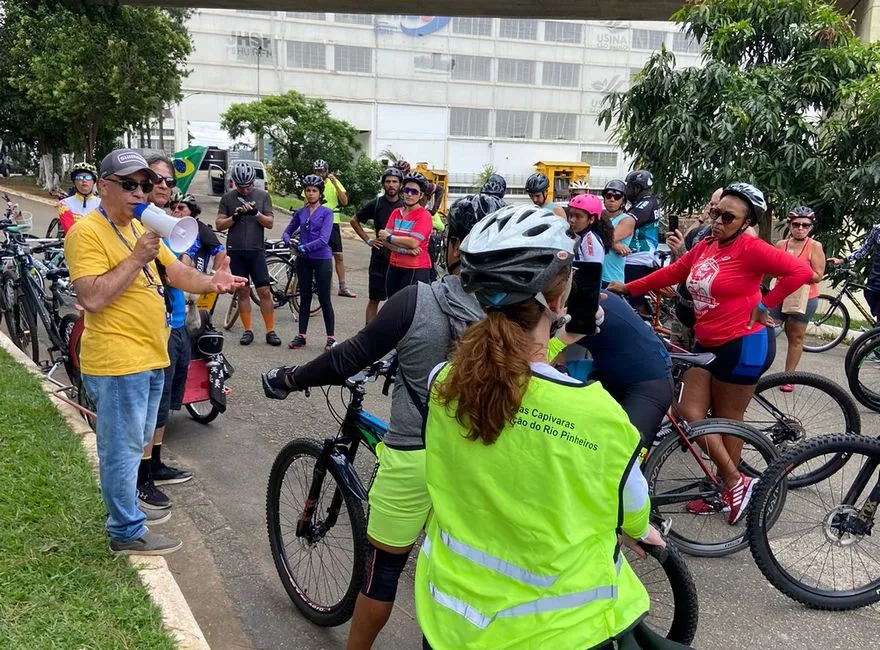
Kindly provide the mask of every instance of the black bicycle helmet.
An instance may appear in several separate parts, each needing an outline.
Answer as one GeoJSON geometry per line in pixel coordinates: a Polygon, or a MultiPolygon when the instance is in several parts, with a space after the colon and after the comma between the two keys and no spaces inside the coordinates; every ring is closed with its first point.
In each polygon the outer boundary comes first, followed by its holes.
{"type": "Polygon", "coordinates": [[[541,173],[534,173],[527,178],[525,185],[526,192],[529,194],[535,194],[543,192],[546,192],[549,187],[549,180],[547,176],[541,173]]]}
{"type": "Polygon", "coordinates": [[[765,213],[767,209],[767,204],[763,194],[759,189],[749,183],[741,182],[735,182],[726,186],[722,192],[722,198],[729,195],[735,196],[744,201],[749,208],[749,225],[756,225],[765,213]]]}
{"type": "Polygon", "coordinates": [[[788,214],[788,219],[791,220],[798,218],[805,218],[811,221],[815,221],[816,216],[814,211],[810,208],[806,206],[800,206],[792,209],[788,214]]]}
{"type": "Polygon", "coordinates": [[[310,187],[316,187],[319,191],[319,192],[323,193],[325,185],[324,180],[319,176],[315,174],[309,174],[303,178],[303,189],[310,187]]]}
{"type": "Polygon", "coordinates": [[[570,266],[573,262],[575,241],[569,236],[569,225],[549,210],[533,205],[517,205],[503,207],[476,223],[461,247],[461,282],[464,289],[474,294],[482,305],[488,308],[516,304],[536,297],[547,283],[564,267],[570,266]]]}
{"type": "Polygon", "coordinates": [[[404,177],[403,182],[404,185],[410,182],[414,182],[418,184],[422,192],[427,192],[428,182],[426,178],[422,173],[418,172],[410,172],[404,177]]]}
{"type": "Polygon", "coordinates": [[[411,168],[410,163],[405,160],[398,160],[394,163],[393,167],[401,171],[404,175],[408,174],[411,168]]]}
{"type": "Polygon", "coordinates": [[[247,186],[253,184],[256,178],[256,173],[253,167],[249,162],[243,161],[238,161],[233,164],[231,172],[231,179],[236,186],[247,186]]]}
{"type": "Polygon", "coordinates": [[[488,178],[481,189],[480,193],[501,199],[505,196],[507,187],[506,181],[503,176],[496,174],[491,174],[488,178]]]}
{"type": "Polygon", "coordinates": [[[617,179],[613,179],[607,183],[603,189],[603,193],[610,190],[611,191],[618,192],[625,195],[626,189],[626,184],[621,180],[617,179]]]}
{"type": "Polygon", "coordinates": [[[97,169],[91,164],[87,162],[78,162],[72,166],[70,174],[71,182],[76,174],[85,173],[91,174],[94,181],[97,181],[98,177],[97,169]]]}
{"type": "Polygon", "coordinates": [[[504,207],[503,202],[495,196],[485,193],[469,195],[455,201],[450,208],[447,215],[447,237],[463,241],[468,235],[476,223],[488,215],[493,213],[504,207]]]}
{"type": "Polygon", "coordinates": [[[634,202],[642,192],[653,186],[653,176],[648,170],[633,170],[625,177],[625,187],[624,192],[627,199],[634,202]]]}
{"type": "Polygon", "coordinates": [[[390,167],[382,174],[381,181],[383,184],[387,177],[391,176],[396,178],[402,183],[404,176],[402,172],[398,169],[394,167],[390,167]]]}

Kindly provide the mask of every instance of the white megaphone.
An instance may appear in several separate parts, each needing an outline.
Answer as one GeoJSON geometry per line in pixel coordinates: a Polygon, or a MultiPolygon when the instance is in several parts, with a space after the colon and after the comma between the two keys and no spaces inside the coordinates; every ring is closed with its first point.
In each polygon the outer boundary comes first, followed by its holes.
{"type": "Polygon", "coordinates": [[[179,253],[186,252],[194,243],[198,235],[198,222],[192,217],[174,218],[158,207],[151,203],[138,205],[134,210],[134,215],[150,230],[166,239],[172,251],[179,253]]]}

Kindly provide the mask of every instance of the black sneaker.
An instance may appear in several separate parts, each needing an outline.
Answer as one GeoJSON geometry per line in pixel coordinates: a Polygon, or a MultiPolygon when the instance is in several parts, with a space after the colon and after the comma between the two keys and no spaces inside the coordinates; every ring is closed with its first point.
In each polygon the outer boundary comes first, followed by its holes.
{"type": "Polygon", "coordinates": [[[172,467],[162,463],[158,468],[152,467],[152,476],[154,485],[165,485],[185,483],[193,478],[192,472],[172,467]]]}
{"type": "Polygon", "coordinates": [[[329,351],[329,350],[337,345],[337,341],[335,337],[328,337],[324,349],[325,352],[329,351]]]}
{"type": "Polygon", "coordinates": [[[298,334],[294,339],[290,341],[289,345],[289,349],[300,349],[306,345],[306,339],[304,335],[298,334]]]}
{"type": "Polygon", "coordinates": [[[244,346],[249,345],[253,342],[254,338],[254,333],[250,330],[245,330],[240,339],[240,345],[244,346]]]}
{"type": "Polygon", "coordinates": [[[170,498],[162,492],[156,488],[152,482],[148,482],[138,486],[137,490],[140,507],[146,509],[161,510],[169,508],[173,505],[170,498]]]}
{"type": "Polygon", "coordinates": [[[269,370],[261,375],[261,381],[264,392],[267,398],[282,400],[286,398],[292,390],[287,385],[286,380],[287,368],[283,367],[278,367],[269,370]]]}
{"type": "Polygon", "coordinates": [[[279,336],[273,330],[266,333],[266,341],[268,345],[275,346],[280,346],[282,342],[279,336]]]}

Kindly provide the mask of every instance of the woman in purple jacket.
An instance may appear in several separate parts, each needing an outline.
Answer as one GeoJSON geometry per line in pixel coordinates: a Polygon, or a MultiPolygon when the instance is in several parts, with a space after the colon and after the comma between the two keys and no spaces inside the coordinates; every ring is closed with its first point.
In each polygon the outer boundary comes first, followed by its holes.
{"type": "Polygon", "coordinates": [[[298,349],[306,346],[306,337],[311,307],[313,282],[317,289],[318,297],[322,310],[327,338],[325,352],[335,345],[335,317],[331,301],[332,265],[332,254],[329,244],[334,219],[332,211],[321,204],[323,200],[324,181],[320,176],[312,174],[306,176],[303,180],[306,204],[294,213],[290,222],[283,233],[283,242],[290,244],[291,237],[298,229],[300,233],[300,242],[297,248],[297,273],[300,292],[299,325],[299,333],[289,344],[289,349],[298,349]]]}

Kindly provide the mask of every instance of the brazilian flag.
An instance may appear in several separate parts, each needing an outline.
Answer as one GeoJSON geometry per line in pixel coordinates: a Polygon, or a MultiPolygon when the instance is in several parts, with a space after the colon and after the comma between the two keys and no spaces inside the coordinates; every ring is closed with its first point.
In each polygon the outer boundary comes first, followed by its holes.
{"type": "Polygon", "coordinates": [[[175,174],[177,181],[177,186],[182,194],[186,194],[188,189],[206,154],[207,148],[203,146],[192,146],[184,150],[174,154],[174,160],[175,174]]]}

